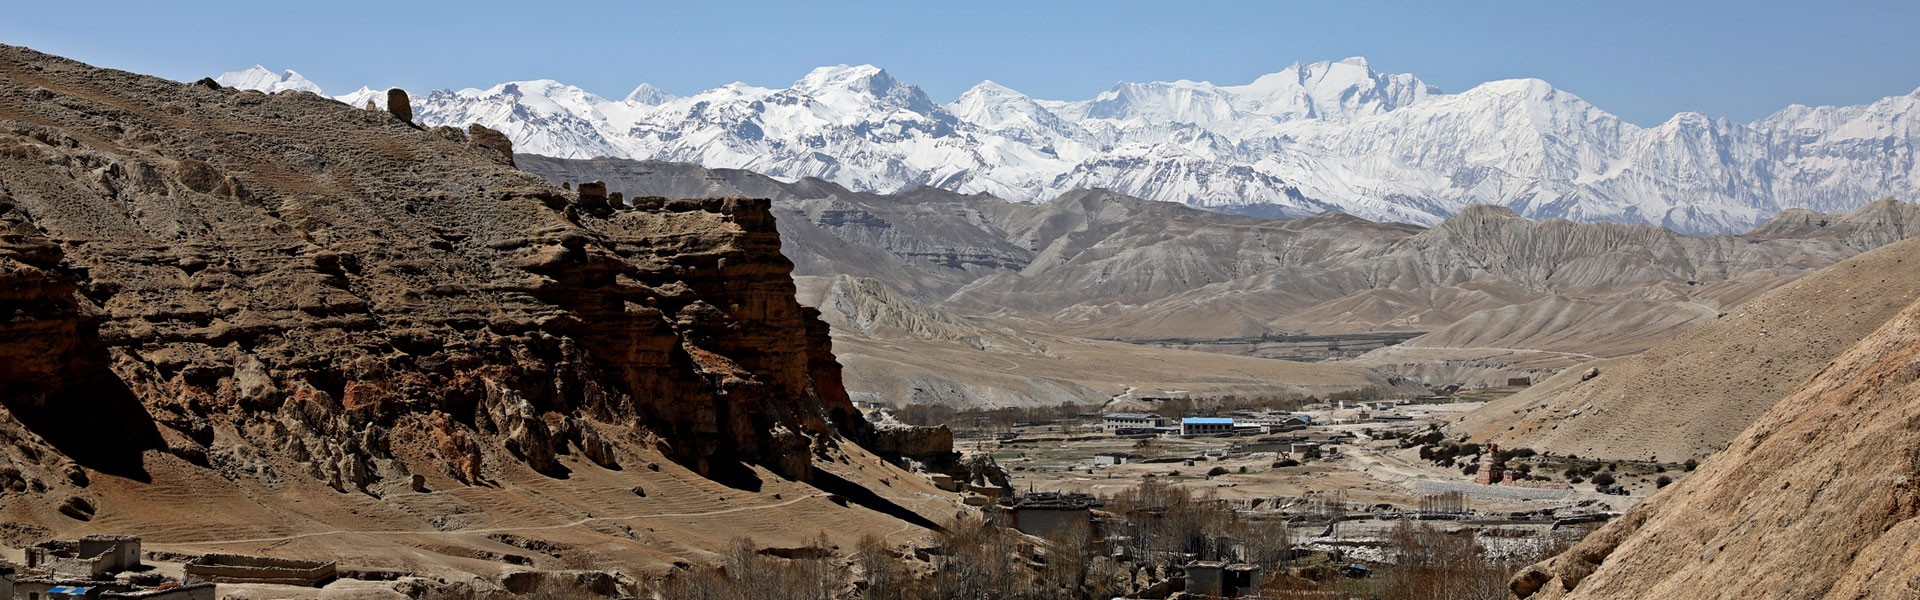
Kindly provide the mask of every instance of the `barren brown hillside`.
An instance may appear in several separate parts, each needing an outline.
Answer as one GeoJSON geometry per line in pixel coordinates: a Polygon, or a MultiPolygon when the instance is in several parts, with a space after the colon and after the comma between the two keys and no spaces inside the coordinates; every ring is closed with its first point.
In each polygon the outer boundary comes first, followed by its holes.
{"type": "Polygon", "coordinates": [[[1710,455],[1832,360],[1920,296],[1920,242],[1909,240],[1865,253],[1727,310],[1723,315],[1640,354],[1573,367],[1521,393],[1492,403],[1469,414],[1454,428],[1479,440],[1551,453],[1605,459],[1680,461],[1710,455]],[[1599,375],[1586,380],[1590,368],[1599,375]]]}
{"type": "MultiPolygon", "coordinates": [[[[1920,467],[1920,369],[1920,304],[1914,304],[1884,323],[1770,408],[1696,472],[1590,536],[1565,553],[1516,576],[1511,587],[1520,598],[1913,598],[1920,590],[1920,499],[1914,479],[1920,467]]],[[[1849,299],[1893,290],[1857,287],[1842,293],[1849,299]]],[[[1883,256],[1870,256],[1853,267],[1887,266],[1883,256]]],[[[1911,252],[1911,242],[1887,248],[1911,252]]],[[[1913,293],[1892,295],[1911,303],[1913,293]]],[[[1719,379],[1706,372],[1703,385],[1719,379]]]]}
{"type": "Polygon", "coordinates": [[[787,545],[825,530],[841,542],[866,532],[905,541],[953,514],[958,501],[857,446],[879,435],[851,408],[818,313],[799,305],[767,200],[728,198],[617,206],[586,190],[573,194],[514,168],[503,136],[485,129],[420,128],[385,111],[363,110],[299,91],[268,95],[100,69],[16,47],[0,46],[0,316],[0,470],[0,545],[17,546],[54,535],[105,532],[144,535],[149,549],[259,553],[413,570],[486,574],[532,567],[659,571],[678,561],[702,561],[737,535],[787,545]]]}
{"type": "MultiPolygon", "coordinates": [[[[1542,378],[1580,361],[1637,353],[1748,299],[1862,251],[1909,235],[1913,205],[1888,200],[1839,216],[1791,213],[1748,236],[1692,237],[1652,227],[1527,220],[1504,208],[1474,205],[1432,229],[1370,222],[1334,213],[1299,219],[1267,220],[1215,213],[1098,190],[1080,190],[1037,205],[924,188],[893,195],[854,192],[816,178],[787,183],[745,171],[663,162],[610,159],[568,160],[522,155],[523,167],[556,181],[606,181],[610,188],[637,195],[684,196],[746,194],[774,197],[786,252],[805,276],[848,276],[881,281],[931,309],[957,315],[989,317],[1014,330],[1097,339],[1126,340],[1229,353],[1257,352],[1261,336],[1292,333],[1377,335],[1381,332],[1429,333],[1406,344],[1377,351],[1354,364],[1431,383],[1501,384],[1516,374],[1542,378]]],[[[873,374],[863,370],[878,363],[853,361],[856,389],[873,374]]]]}

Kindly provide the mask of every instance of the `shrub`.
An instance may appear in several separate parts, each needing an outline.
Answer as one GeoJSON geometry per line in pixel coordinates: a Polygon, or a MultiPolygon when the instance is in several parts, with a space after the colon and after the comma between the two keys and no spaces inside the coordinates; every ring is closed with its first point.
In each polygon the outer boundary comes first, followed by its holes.
{"type": "Polygon", "coordinates": [[[1699,462],[1695,459],[1690,458],[1683,463],[1684,470],[1690,472],[1695,470],[1699,462]]]}
{"type": "Polygon", "coordinates": [[[1224,467],[1217,466],[1208,470],[1206,474],[1209,478],[1222,475],[1228,474],[1229,470],[1224,467]]]}
{"type": "Polygon", "coordinates": [[[1599,487],[1603,487],[1612,486],[1616,481],[1613,475],[1609,472],[1603,472],[1597,474],[1592,477],[1592,482],[1599,487]]]}
{"type": "Polygon", "coordinates": [[[1662,488],[1666,487],[1672,483],[1672,479],[1668,476],[1662,475],[1656,479],[1656,488],[1662,488]]]}

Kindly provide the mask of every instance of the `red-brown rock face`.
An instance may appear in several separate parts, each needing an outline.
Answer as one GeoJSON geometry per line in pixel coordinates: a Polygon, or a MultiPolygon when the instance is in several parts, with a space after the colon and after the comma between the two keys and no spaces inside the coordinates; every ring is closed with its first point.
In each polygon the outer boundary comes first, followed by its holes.
{"type": "Polygon", "coordinates": [[[0,402],[0,433],[14,443],[8,460],[52,473],[65,455],[96,469],[139,477],[142,451],[163,449],[232,477],[312,476],[346,490],[431,469],[470,483],[486,482],[505,460],[561,475],[555,453],[581,452],[603,466],[619,467],[621,448],[652,445],[703,470],[712,461],[749,460],[797,478],[807,476],[810,451],[866,429],[841,387],[823,323],[798,303],[766,201],[744,199],[644,201],[642,209],[580,207],[573,197],[504,163],[497,135],[470,136],[452,128],[416,130],[387,113],[359,110],[310,94],[238,92],[109,71],[0,45],[0,402]],[[90,455],[59,434],[80,412],[114,427],[120,441],[90,455]],[[45,441],[59,452],[20,451],[45,441]]]}

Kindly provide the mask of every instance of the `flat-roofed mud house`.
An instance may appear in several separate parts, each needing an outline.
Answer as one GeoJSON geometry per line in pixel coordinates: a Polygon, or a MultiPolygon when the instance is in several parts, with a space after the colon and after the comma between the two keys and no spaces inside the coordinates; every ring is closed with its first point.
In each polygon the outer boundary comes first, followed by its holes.
{"type": "Polygon", "coordinates": [[[76,540],[51,540],[26,548],[27,569],[41,572],[57,577],[93,579],[140,567],[141,547],[140,537],[116,535],[89,535],[76,540]]]}
{"type": "Polygon", "coordinates": [[[1014,528],[1024,533],[1041,537],[1060,538],[1082,531],[1093,535],[1091,513],[1095,502],[1092,496],[1083,494],[1040,493],[1027,495],[1005,503],[1006,514],[1010,516],[1014,528]]]}
{"type": "Polygon", "coordinates": [[[1185,568],[1185,593],[1194,596],[1216,598],[1233,598],[1258,595],[1261,583],[1261,569],[1258,565],[1205,561],[1189,563],[1185,568]]]}

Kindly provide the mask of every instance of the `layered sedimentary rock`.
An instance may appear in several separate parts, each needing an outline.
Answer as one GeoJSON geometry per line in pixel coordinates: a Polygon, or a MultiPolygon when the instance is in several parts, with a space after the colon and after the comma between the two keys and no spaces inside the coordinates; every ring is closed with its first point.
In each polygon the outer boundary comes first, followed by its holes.
{"type": "Polygon", "coordinates": [[[35,480],[54,481],[68,458],[95,470],[139,478],[146,451],[162,449],[231,478],[315,477],[341,490],[368,489],[428,471],[469,483],[489,482],[514,461],[558,477],[566,470],[553,456],[578,452],[612,468],[636,448],[656,449],[698,470],[743,460],[804,480],[814,453],[870,432],[847,400],[818,314],[798,304],[767,200],[737,199],[659,201],[642,209],[591,205],[513,167],[502,136],[484,129],[417,128],[390,113],[359,110],[311,94],[238,91],[104,70],[14,47],[0,46],[0,315],[0,383],[10,459],[35,480]]]}
{"type": "Polygon", "coordinates": [[[0,326],[0,392],[11,398],[39,397],[60,392],[73,380],[79,367],[97,350],[97,313],[83,306],[77,294],[79,275],[61,267],[64,251],[30,223],[11,197],[0,195],[0,313],[8,317],[0,326]]]}

